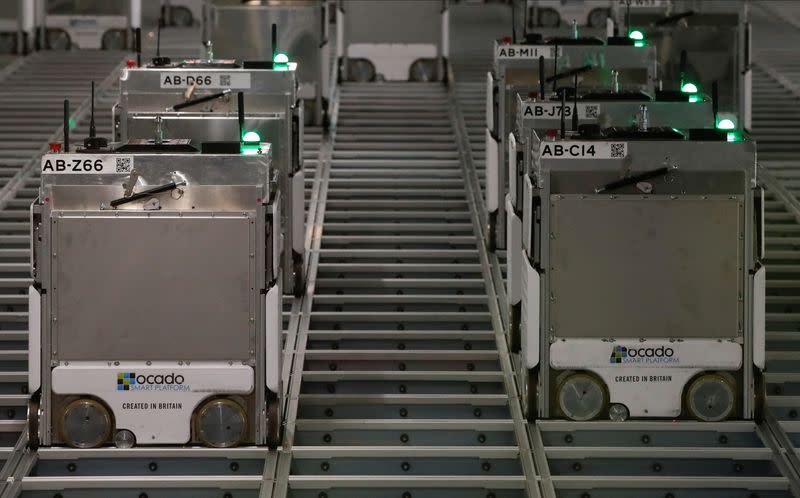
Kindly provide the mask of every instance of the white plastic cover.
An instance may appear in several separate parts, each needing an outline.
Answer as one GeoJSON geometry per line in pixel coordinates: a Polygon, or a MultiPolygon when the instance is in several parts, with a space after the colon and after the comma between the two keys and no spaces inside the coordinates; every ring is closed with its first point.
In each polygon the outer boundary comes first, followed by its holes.
{"type": "Polygon", "coordinates": [[[282,355],[281,337],[282,333],[281,327],[282,323],[281,295],[280,286],[275,284],[267,293],[265,297],[265,330],[266,338],[265,342],[266,354],[266,385],[273,393],[280,394],[280,378],[282,355]]]}
{"type": "Polygon", "coordinates": [[[540,348],[540,277],[538,273],[530,264],[529,260],[523,257],[523,279],[521,287],[521,351],[524,363],[529,370],[535,367],[539,364],[540,348]]]}
{"type": "Polygon", "coordinates": [[[485,115],[486,125],[488,130],[494,130],[494,118],[493,105],[494,91],[493,93],[494,83],[493,76],[491,72],[487,72],[486,89],[486,102],[485,115]]]}
{"type": "Polygon", "coordinates": [[[763,370],[765,367],[765,352],[766,330],[766,306],[765,302],[766,296],[766,267],[762,267],[754,273],[753,280],[753,361],[756,367],[763,370]]]}
{"type": "Polygon", "coordinates": [[[29,326],[28,335],[28,385],[29,393],[34,393],[41,385],[41,296],[38,290],[34,286],[29,286],[28,295],[28,322],[29,326]]]}
{"type": "Polygon", "coordinates": [[[516,171],[517,155],[517,145],[515,137],[513,133],[509,133],[508,140],[508,154],[507,158],[508,168],[508,176],[509,194],[512,206],[516,204],[517,200],[516,199],[517,187],[516,183],[517,179],[516,171]]]}
{"type": "Polygon", "coordinates": [[[523,251],[522,242],[522,221],[515,213],[509,196],[507,196],[505,207],[506,211],[507,229],[506,233],[507,243],[507,297],[509,305],[515,305],[520,302],[521,296],[521,285],[523,251]]]}
{"type": "Polygon", "coordinates": [[[486,169],[485,190],[486,208],[489,213],[493,213],[497,211],[499,206],[499,177],[498,160],[499,144],[492,136],[488,128],[485,133],[486,147],[486,169]]]}

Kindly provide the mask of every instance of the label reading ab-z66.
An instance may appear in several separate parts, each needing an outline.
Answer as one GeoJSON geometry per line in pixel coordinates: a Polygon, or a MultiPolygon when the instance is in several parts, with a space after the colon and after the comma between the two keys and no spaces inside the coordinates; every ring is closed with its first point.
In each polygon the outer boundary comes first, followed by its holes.
{"type": "Polygon", "coordinates": [[[56,154],[43,156],[41,164],[42,174],[129,174],[133,168],[133,156],[123,155],[105,155],[101,156],[97,155],[75,154],[56,154]]]}
{"type": "Polygon", "coordinates": [[[624,159],[627,155],[627,143],[623,142],[616,143],[612,142],[589,142],[567,141],[561,141],[559,142],[542,142],[540,145],[540,154],[542,159],[624,159]]]}
{"type": "Polygon", "coordinates": [[[215,72],[195,73],[175,72],[165,72],[160,74],[160,88],[177,88],[181,89],[189,87],[193,85],[198,88],[225,89],[251,89],[251,74],[246,72],[238,73],[225,73],[215,72]]]}
{"type": "MultiPolygon", "coordinates": [[[[544,102],[542,103],[530,103],[525,106],[523,113],[523,118],[560,119],[562,108],[561,104],[556,102],[544,102]]],[[[597,120],[599,116],[600,108],[599,104],[578,104],[578,116],[579,120],[597,120]]],[[[563,107],[563,113],[566,118],[572,118],[573,106],[568,104],[563,107]]]]}

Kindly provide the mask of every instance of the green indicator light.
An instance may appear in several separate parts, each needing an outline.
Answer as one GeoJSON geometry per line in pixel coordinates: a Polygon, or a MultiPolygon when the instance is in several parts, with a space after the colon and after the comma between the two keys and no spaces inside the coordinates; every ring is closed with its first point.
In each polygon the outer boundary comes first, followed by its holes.
{"type": "Polygon", "coordinates": [[[641,41],[635,41],[634,44],[635,47],[640,48],[645,46],[645,42],[641,41]]]}
{"type": "Polygon", "coordinates": [[[288,56],[282,53],[278,53],[274,55],[273,62],[277,64],[288,64],[289,60],[288,56]]]}
{"type": "Polygon", "coordinates": [[[717,128],[721,129],[722,130],[731,130],[735,129],[735,123],[730,119],[723,119],[717,124],[717,128]]]}
{"type": "Polygon", "coordinates": [[[630,32],[629,37],[630,38],[634,40],[644,40],[644,35],[641,31],[637,30],[633,30],[635,31],[630,32]]]}
{"type": "Polygon", "coordinates": [[[728,132],[727,135],[727,141],[730,142],[738,142],[742,140],[740,134],[735,132],[728,132]]]}
{"type": "Polygon", "coordinates": [[[261,138],[259,134],[257,132],[253,131],[249,131],[244,134],[244,135],[242,139],[244,142],[261,142],[261,138]]]}
{"type": "Polygon", "coordinates": [[[73,131],[76,127],[76,125],[73,119],[74,118],[69,118],[68,123],[69,128],[73,131]]]}
{"type": "Polygon", "coordinates": [[[239,148],[242,155],[258,155],[260,150],[261,150],[260,146],[256,145],[244,145],[239,148]]]}
{"type": "Polygon", "coordinates": [[[686,83],[682,86],[681,91],[684,93],[696,93],[699,91],[698,90],[697,86],[693,83],[686,83]]]}
{"type": "Polygon", "coordinates": [[[692,103],[696,103],[701,101],[701,99],[699,96],[695,95],[691,95],[690,97],[689,95],[689,102],[692,103]]]}

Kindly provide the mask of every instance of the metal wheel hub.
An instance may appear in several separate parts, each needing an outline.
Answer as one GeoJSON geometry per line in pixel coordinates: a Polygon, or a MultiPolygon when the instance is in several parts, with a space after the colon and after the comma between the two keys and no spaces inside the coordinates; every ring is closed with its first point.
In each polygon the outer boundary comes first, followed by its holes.
{"type": "Polygon", "coordinates": [[[92,448],[100,446],[109,438],[112,428],[112,422],[110,414],[104,405],[94,399],[82,398],[73,401],[67,405],[63,412],[61,426],[63,439],[70,446],[78,448],[92,448]]]}
{"type": "Polygon", "coordinates": [[[691,416],[696,419],[711,422],[722,421],[729,417],[733,412],[735,405],[735,392],[730,382],[722,376],[717,374],[707,374],[699,377],[692,382],[687,390],[686,399],[688,409],[691,416]]]}
{"type": "Polygon", "coordinates": [[[588,374],[579,373],[570,375],[559,385],[557,393],[558,405],[563,415],[570,420],[581,421],[587,421],[596,418],[602,411],[607,402],[605,391],[604,387],[598,379],[588,374]]]}
{"type": "Polygon", "coordinates": [[[221,448],[235,446],[241,443],[245,436],[247,423],[246,414],[240,405],[231,399],[214,399],[205,403],[197,412],[197,436],[202,443],[208,446],[221,448]]]}

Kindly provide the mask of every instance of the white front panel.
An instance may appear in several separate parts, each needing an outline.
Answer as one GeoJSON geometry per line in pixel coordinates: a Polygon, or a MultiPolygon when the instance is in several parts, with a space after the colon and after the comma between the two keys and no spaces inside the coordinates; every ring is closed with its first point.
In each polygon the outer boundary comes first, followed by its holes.
{"type": "Polygon", "coordinates": [[[299,170],[292,178],[291,193],[292,197],[291,201],[292,205],[291,234],[292,239],[291,242],[293,250],[302,255],[304,251],[304,222],[305,218],[304,185],[304,173],[299,170]]]}
{"type": "Polygon", "coordinates": [[[524,358],[524,363],[529,370],[535,367],[539,364],[540,345],[540,277],[538,273],[530,264],[529,260],[523,257],[523,278],[521,289],[521,352],[524,358]]]}
{"type": "Polygon", "coordinates": [[[742,113],[743,119],[742,127],[746,130],[752,129],[752,70],[748,69],[743,78],[744,108],[742,113]]]}
{"type": "Polygon", "coordinates": [[[487,129],[494,130],[494,110],[493,112],[494,104],[494,80],[491,72],[487,72],[486,87],[486,98],[485,117],[487,129]]]}
{"type": "Polygon", "coordinates": [[[523,250],[529,257],[533,257],[533,250],[531,247],[531,232],[533,228],[532,217],[533,219],[533,187],[531,181],[530,176],[526,175],[523,178],[523,214],[522,239],[522,244],[523,250]]]}
{"type": "Polygon", "coordinates": [[[538,59],[543,56],[546,59],[553,59],[555,56],[555,46],[551,45],[532,45],[510,44],[497,44],[495,51],[495,57],[497,60],[518,59],[538,59]]]}
{"type": "Polygon", "coordinates": [[[348,58],[365,58],[373,63],[377,74],[382,74],[387,81],[405,81],[409,79],[411,65],[419,58],[437,58],[437,46],[433,44],[395,44],[391,43],[379,44],[356,43],[348,45],[347,54],[348,58]]]}
{"type": "Polygon", "coordinates": [[[619,403],[625,405],[628,409],[631,417],[676,417],[680,415],[682,406],[682,396],[684,387],[689,380],[701,371],[700,369],[684,368],[667,370],[655,368],[642,368],[638,367],[622,370],[611,368],[595,368],[589,369],[602,378],[607,386],[611,403],[619,403]]]}
{"type": "Polygon", "coordinates": [[[265,300],[266,339],[265,343],[266,351],[266,387],[276,394],[282,393],[279,389],[280,383],[281,361],[282,357],[281,336],[282,315],[281,302],[281,293],[279,285],[275,285],[266,293],[265,300]]]}
{"type": "MultiPolygon", "coordinates": [[[[523,113],[523,118],[560,119],[562,112],[562,108],[560,102],[529,102],[524,104],[523,113]]],[[[579,120],[589,121],[598,119],[601,109],[600,104],[596,104],[578,103],[578,116],[579,120]]],[[[573,104],[567,102],[564,107],[563,113],[565,117],[571,119],[573,112],[573,104]]]]}
{"type": "Polygon", "coordinates": [[[192,412],[202,400],[211,396],[223,394],[250,394],[254,388],[254,372],[251,367],[239,364],[230,365],[226,362],[197,362],[190,365],[180,365],[170,362],[154,362],[150,365],[140,362],[123,362],[119,365],[110,366],[105,362],[72,362],[52,369],[52,388],[54,393],[64,395],[91,395],[104,401],[113,412],[117,429],[129,429],[135,434],[138,444],[184,444],[190,441],[192,412]]]}
{"type": "Polygon", "coordinates": [[[543,159],[622,159],[627,157],[628,146],[626,142],[582,141],[561,140],[557,142],[551,142],[545,141],[540,144],[540,157],[543,159]]]}
{"type": "Polygon", "coordinates": [[[507,297],[510,305],[515,305],[520,302],[521,296],[521,286],[523,250],[522,245],[522,221],[515,213],[509,196],[508,195],[506,200],[507,240],[507,297]]]}
{"type": "Polygon", "coordinates": [[[41,295],[35,287],[29,285],[28,296],[28,322],[29,326],[28,337],[28,392],[32,394],[40,388],[41,381],[41,295]]]}
{"type": "Polygon", "coordinates": [[[517,145],[515,137],[513,133],[510,133],[508,137],[508,147],[507,166],[508,170],[509,198],[512,205],[516,205],[517,181],[516,167],[517,165],[517,145]]]}
{"type": "Polygon", "coordinates": [[[498,164],[499,144],[492,136],[488,128],[485,133],[486,147],[485,155],[486,159],[486,178],[485,182],[486,198],[486,208],[489,213],[497,211],[499,204],[499,173],[498,164]]]}
{"type": "Polygon", "coordinates": [[[624,340],[612,342],[600,339],[559,339],[550,347],[550,362],[552,367],[559,369],[615,368],[621,371],[631,368],[695,368],[729,370],[738,370],[742,363],[742,349],[740,344],[728,341],[721,341],[709,339],[689,339],[680,341],[658,340],[624,340]]]}
{"type": "Polygon", "coordinates": [[[766,294],[766,267],[762,266],[755,274],[753,278],[753,338],[753,362],[758,368],[763,370],[765,366],[766,314],[766,306],[765,302],[766,294]]]}
{"type": "Polygon", "coordinates": [[[251,89],[251,74],[248,72],[208,72],[198,71],[188,74],[184,71],[177,72],[164,72],[160,74],[160,88],[183,89],[193,85],[197,88],[224,89],[251,89]]]}
{"type": "Polygon", "coordinates": [[[135,157],[128,155],[107,154],[103,155],[81,154],[68,154],[45,154],[41,160],[41,168],[42,174],[128,174],[132,171],[135,157]]]}

